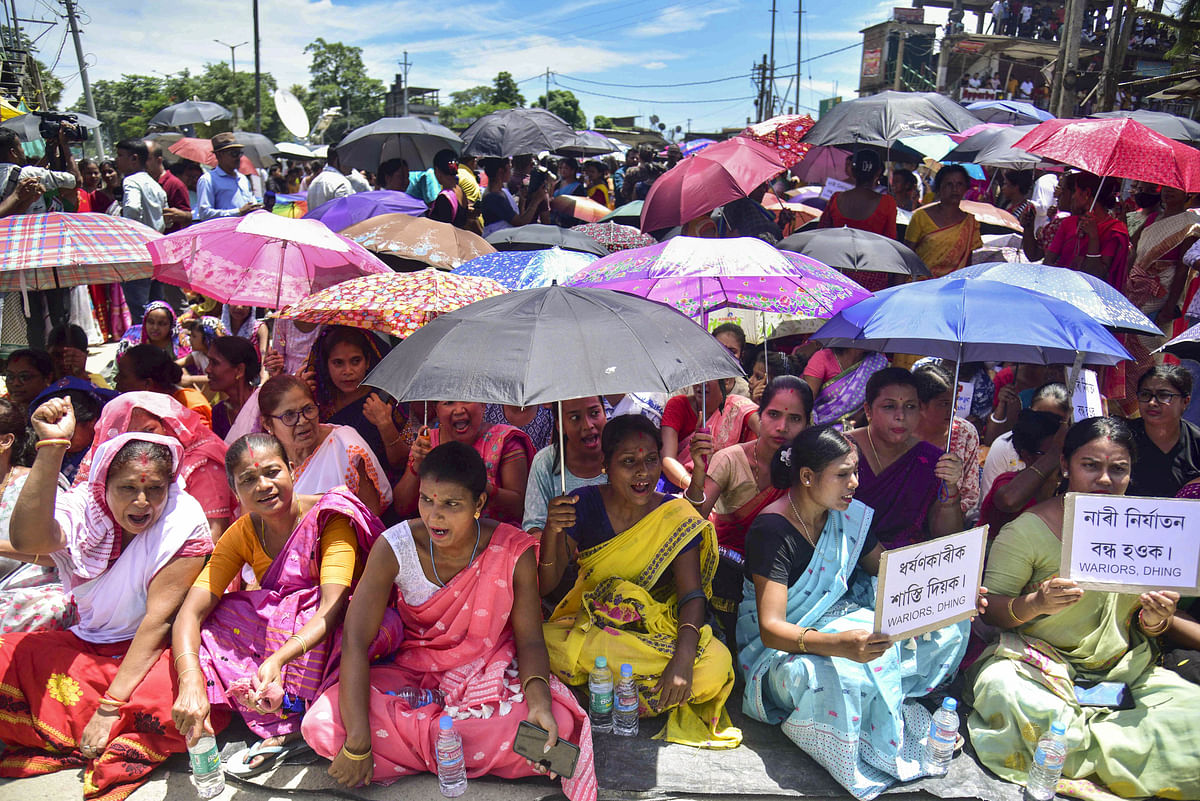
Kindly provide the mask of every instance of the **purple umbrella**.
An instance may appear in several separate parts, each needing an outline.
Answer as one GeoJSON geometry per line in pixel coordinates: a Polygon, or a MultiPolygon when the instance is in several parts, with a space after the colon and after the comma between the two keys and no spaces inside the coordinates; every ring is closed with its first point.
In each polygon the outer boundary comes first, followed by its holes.
{"type": "Polygon", "coordinates": [[[309,210],[304,216],[305,219],[315,219],[323,223],[332,231],[339,232],[362,221],[384,214],[397,213],[419,216],[425,213],[428,208],[424,202],[404,192],[385,190],[379,190],[354,194],[329,201],[314,209],[309,210]]]}

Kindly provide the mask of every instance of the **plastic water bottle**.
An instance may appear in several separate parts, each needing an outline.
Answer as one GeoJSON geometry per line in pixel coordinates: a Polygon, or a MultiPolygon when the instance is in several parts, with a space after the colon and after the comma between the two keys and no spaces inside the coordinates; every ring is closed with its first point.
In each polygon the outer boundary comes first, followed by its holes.
{"type": "Polygon", "coordinates": [[[1055,796],[1057,784],[1060,778],[1068,749],[1065,738],[1066,730],[1065,724],[1060,721],[1052,723],[1050,731],[1039,740],[1028,774],[1026,786],[1026,797],[1041,801],[1048,801],[1055,796]]]}
{"type": "Polygon", "coordinates": [[[392,691],[387,691],[387,694],[395,696],[405,701],[411,709],[415,709],[432,704],[440,706],[444,705],[444,692],[439,689],[423,689],[409,686],[392,691]]]}
{"type": "Polygon", "coordinates": [[[461,738],[454,728],[452,717],[443,714],[439,722],[439,733],[436,745],[437,770],[440,790],[443,796],[450,798],[461,796],[466,791],[467,781],[464,753],[461,738]]]}
{"type": "Polygon", "coordinates": [[[596,732],[611,732],[613,728],[614,691],[612,674],[608,666],[606,657],[598,656],[595,660],[594,667],[589,676],[589,714],[592,730],[596,732]]]}
{"type": "Polygon", "coordinates": [[[620,673],[620,678],[616,686],[612,718],[614,734],[622,736],[637,736],[639,729],[639,700],[637,688],[632,677],[632,669],[631,664],[621,664],[620,673]]]}
{"type": "Polygon", "coordinates": [[[959,726],[959,718],[956,711],[957,707],[957,700],[947,696],[940,707],[933,715],[924,751],[924,765],[926,772],[932,775],[945,775],[948,771],[957,739],[959,726]]]}
{"type": "Polygon", "coordinates": [[[204,734],[195,744],[188,747],[189,759],[192,772],[192,781],[201,799],[208,799],[217,796],[224,790],[225,782],[215,736],[204,734]]]}

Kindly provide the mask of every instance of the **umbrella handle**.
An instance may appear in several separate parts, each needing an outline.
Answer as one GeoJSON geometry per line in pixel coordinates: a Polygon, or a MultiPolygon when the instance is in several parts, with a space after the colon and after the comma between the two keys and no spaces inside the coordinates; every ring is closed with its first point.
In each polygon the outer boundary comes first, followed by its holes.
{"type": "Polygon", "coordinates": [[[564,497],[567,491],[565,477],[566,468],[565,463],[565,438],[563,422],[563,405],[561,399],[558,403],[558,428],[560,472],[560,481],[561,493],[564,497]]]}
{"type": "Polygon", "coordinates": [[[1072,399],[1071,405],[1072,409],[1072,422],[1078,422],[1078,418],[1076,415],[1076,408],[1073,400],[1076,387],[1083,365],[1084,356],[1082,352],[1077,351],[1068,376],[1067,385],[1069,397],[1072,399]]]}

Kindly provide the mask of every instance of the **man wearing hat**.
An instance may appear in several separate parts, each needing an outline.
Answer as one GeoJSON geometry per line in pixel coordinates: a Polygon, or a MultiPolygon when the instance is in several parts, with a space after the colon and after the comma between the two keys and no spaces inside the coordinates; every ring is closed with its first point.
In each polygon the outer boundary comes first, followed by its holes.
{"type": "Polygon", "coordinates": [[[243,146],[237,142],[233,133],[223,132],[213,136],[211,142],[218,166],[198,179],[197,186],[197,202],[193,214],[194,219],[200,221],[221,217],[240,216],[261,208],[261,204],[256,201],[246,177],[240,174],[238,169],[243,153],[243,146]]]}

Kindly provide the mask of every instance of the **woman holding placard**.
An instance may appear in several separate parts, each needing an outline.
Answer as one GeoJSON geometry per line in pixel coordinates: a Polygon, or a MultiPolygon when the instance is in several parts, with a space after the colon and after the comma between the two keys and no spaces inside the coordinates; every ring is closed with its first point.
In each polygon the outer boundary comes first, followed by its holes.
{"type": "MultiPolygon", "coordinates": [[[[1062,558],[1064,499],[1060,496],[1038,504],[1003,528],[991,548],[984,582],[993,592],[986,619],[1005,632],[981,657],[968,681],[974,709],[968,721],[970,736],[981,761],[1001,778],[1024,782],[1038,737],[1056,720],[1066,723],[1069,750],[1058,792],[1094,799],[1109,792],[1125,797],[1200,798],[1200,730],[1193,719],[1200,706],[1200,688],[1156,665],[1159,638],[1171,625],[1179,594],[1165,591],[1133,595],[1080,589],[1074,581],[1057,576],[1062,558]],[[1080,707],[1072,686],[1109,681],[1124,685],[1134,708],[1080,707]]],[[[1136,450],[1129,426],[1122,419],[1097,417],[1076,423],[1065,436],[1061,467],[1068,492],[1124,495],[1128,487],[1136,450]]]]}
{"type": "Polygon", "coordinates": [[[874,634],[874,592],[871,576],[878,573],[882,548],[871,533],[872,510],[853,497],[858,483],[859,455],[852,440],[829,425],[804,430],[771,460],[771,482],[785,493],[758,516],[747,534],[745,572],[754,589],[740,605],[737,633],[740,662],[747,681],[743,711],[759,721],[783,725],[783,732],[859,799],[872,799],[895,782],[921,777],[920,740],[929,730],[931,714],[913,698],[925,695],[955,672],[966,648],[968,623],[964,621],[916,638],[892,643],[885,634],[874,634]]]}

